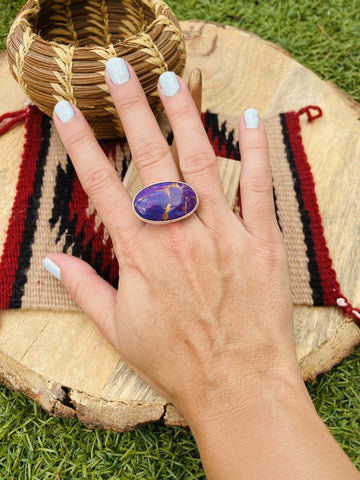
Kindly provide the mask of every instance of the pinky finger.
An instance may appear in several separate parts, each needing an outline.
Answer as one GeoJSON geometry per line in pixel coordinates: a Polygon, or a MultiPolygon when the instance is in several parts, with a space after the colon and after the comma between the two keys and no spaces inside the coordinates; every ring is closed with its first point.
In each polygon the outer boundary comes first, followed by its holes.
{"type": "Polygon", "coordinates": [[[246,228],[252,235],[263,238],[267,238],[271,235],[278,231],[273,194],[272,176],[271,171],[268,150],[267,138],[263,122],[259,118],[255,109],[248,109],[240,121],[239,131],[240,141],[240,150],[242,162],[240,181],[241,210],[244,223],[246,228]]]}
{"type": "Polygon", "coordinates": [[[118,345],[114,315],[117,290],[99,276],[93,268],[84,261],[72,256],[60,253],[53,253],[43,260],[43,265],[46,269],[50,273],[63,283],[72,298],[83,311],[94,321],[105,338],[117,349],[118,345]]]}

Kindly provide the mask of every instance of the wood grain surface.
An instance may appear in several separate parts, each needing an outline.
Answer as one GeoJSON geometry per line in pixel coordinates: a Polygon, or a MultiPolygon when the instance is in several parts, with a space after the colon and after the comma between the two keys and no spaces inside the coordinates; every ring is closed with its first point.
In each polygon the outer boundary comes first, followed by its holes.
{"type": "MultiPolygon", "coordinates": [[[[315,179],[319,204],[329,249],[343,292],[356,306],[360,306],[360,244],[359,239],[360,195],[360,107],[332,84],[322,81],[316,75],[293,60],[286,52],[252,34],[229,27],[198,21],[181,22],[187,45],[187,63],[184,78],[195,68],[200,68],[202,73],[202,108],[238,117],[250,106],[258,109],[260,115],[266,116],[300,108],[309,104],[322,106],[324,117],[310,126],[304,121],[302,128],[304,141],[315,179]]],[[[65,313],[45,311],[16,311],[2,311],[0,318],[0,380],[11,388],[22,392],[34,399],[50,413],[65,417],[76,417],[88,426],[123,431],[145,423],[159,420],[172,425],[185,423],[176,409],[157,396],[129,369],[116,352],[102,337],[92,322],[80,313],[65,313]]],[[[296,307],[294,317],[297,353],[304,379],[311,379],[328,370],[351,352],[360,341],[360,329],[335,308],[296,307]]],[[[0,138],[0,250],[4,241],[21,159],[24,131],[24,126],[17,126],[0,138]]],[[[22,108],[26,99],[8,71],[5,54],[0,57],[0,113],[22,108]]],[[[224,185],[230,203],[236,192],[239,170],[238,162],[227,162],[219,159],[224,185]]],[[[130,168],[125,181],[132,192],[139,187],[135,170],[130,168]]]]}

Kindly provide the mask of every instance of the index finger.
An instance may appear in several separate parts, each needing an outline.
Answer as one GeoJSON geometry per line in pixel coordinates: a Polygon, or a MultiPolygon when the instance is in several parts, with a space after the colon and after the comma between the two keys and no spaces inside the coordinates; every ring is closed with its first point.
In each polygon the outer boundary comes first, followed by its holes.
{"type": "Polygon", "coordinates": [[[114,241],[123,233],[135,230],[141,226],[132,211],[130,197],[114,167],[112,166],[95,137],[83,115],[78,108],[65,101],[61,101],[55,106],[54,115],[54,121],[62,141],[71,159],[83,188],[92,201],[100,217],[114,241]]]}

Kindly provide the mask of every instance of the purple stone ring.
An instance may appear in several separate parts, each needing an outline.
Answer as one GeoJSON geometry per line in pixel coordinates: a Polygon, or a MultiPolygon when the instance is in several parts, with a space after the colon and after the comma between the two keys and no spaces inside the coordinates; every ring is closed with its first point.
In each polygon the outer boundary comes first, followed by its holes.
{"type": "Polygon", "coordinates": [[[169,181],[151,184],[139,191],[135,196],[132,203],[134,212],[142,221],[159,225],[164,224],[171,223],[185,219],[195,212],[199,203],[198,196],[194,189],[185,183],[176,181],[169,181]]]}

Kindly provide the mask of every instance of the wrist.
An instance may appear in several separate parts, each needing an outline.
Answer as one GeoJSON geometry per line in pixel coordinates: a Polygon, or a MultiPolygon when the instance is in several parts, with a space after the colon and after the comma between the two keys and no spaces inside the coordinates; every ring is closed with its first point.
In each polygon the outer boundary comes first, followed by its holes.
{"type": "Polygon", "coordinates": [[[185,405],[180,408],[196,438],[197,431],[200,433],[208,429],[214,432],[230,428],[236,424],[238,428],[242,428],[243,423],[249,424],[249,417],[255,423],[264,421],[263,417],[270,415],[277,416],[282,412],[299,409],[317,417],[317,414],[303,381],[299,373],[289,377],[282,373],[277,374],[253,376],[253,378],[243,377],[236,380],[225,378],[219,381],[216,388],[198,391],[185,405]]]}
{"type": "MultiPolygon", "coordinates": [[[[225,388],[216,396],[216,400],[205,402],[197,402],[197,406],[185,413],[188,422],[197,444],[208,480],[221,480],[267,478],[283,478],[270,468],[271,459],[275,458],[276,454],[269,445],[282,449],[283,435],[284,430],[289,433],[297,429],[293,425],[299,422],[293,418],[299,411],[304,417],[304,421],[314,422],[319,420],[303,383],[286,379],[281,377],[269,379],[258,379],[227,391],[225,388]],[[269,468],[270,476],[264,475],[268,464],[269,468]]],[[[286,438],[285,443],[291,442],[292,438],[286,438]]]]}
{"type": "Polygon", "coordinates": [[[360,478],[354,468],[334,440],[316,412],[300,375],[288,377],[279,374],[266,379],[258,377],[241,385],[236,389],[232,386],[228,391],[223,384],[217,393],[216,400],[203,402],[189,408],[184,413],[197,443],[207,478],[211,480],[272,479],[284,480],[290,478],[297,480],[308,478],[325,478],[333,480],[340,478],[360,478]]]}
{"type": "Polygon", "coordinates": [[[246,353],[243,347],[240,352],[232,350],[218,360],[207,362],[205,366],[200,363],[194,372],[191,383],[187,382],[178,393],[175,403],[191,427],[198,422],[203,423],[210,419],[214,422],[217,418],[220,424],[232,423],[232,411],[236,414],[239,419],[255,406],[261,407],[265,401],[275,401],[280,398],[290,401],[295,398],[308,404],[316,412],[304,384],[294,350],[286,346],[279,347],[280,342],[274,342],[270,347],[257,351],[249,348],[246,353]]]}

